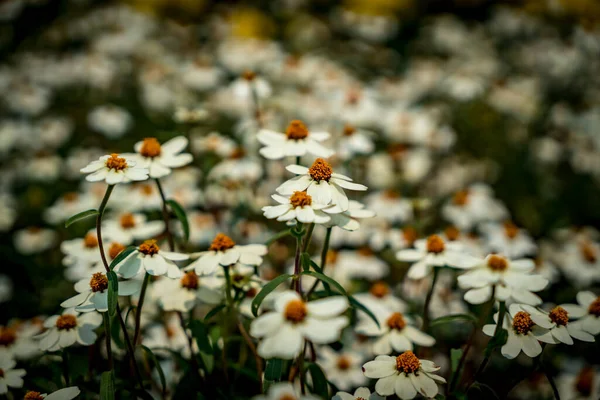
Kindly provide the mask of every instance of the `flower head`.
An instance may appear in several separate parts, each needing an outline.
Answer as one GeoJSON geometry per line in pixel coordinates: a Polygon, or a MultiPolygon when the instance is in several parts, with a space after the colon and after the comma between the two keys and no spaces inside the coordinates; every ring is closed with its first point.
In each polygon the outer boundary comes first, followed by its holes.
{"type": "Polygon", "coordinates": [[[91,162],[85,167],[80,170],[83,173],[91,173],[86,178],[87,181],[93,182],[105,180],[107,184],[112,185],[120,183],[126,183],[132,181],[142,181],[148,179],[148,169],[137,165],[136,161],[132,158],[127,156],[121,156],[118,154],[114,153],[100,157],[99,160],[91,162]]]}

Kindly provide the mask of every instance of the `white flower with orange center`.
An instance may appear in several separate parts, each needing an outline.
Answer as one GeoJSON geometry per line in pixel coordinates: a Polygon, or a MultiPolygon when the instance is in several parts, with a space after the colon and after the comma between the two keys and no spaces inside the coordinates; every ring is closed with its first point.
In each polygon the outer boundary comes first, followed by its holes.
{"type": "Polygon", "coordinates": [[[355,298],[369,308],[372,306],[403,312],[407,310],[407,306],[405,302],[394,295],[393,290],[386,282],[382,281],[374,282],[368,291],[363,293],[358,293],[354,295],[355,298]]]}
{"type": "Polygon", "coordinates": [[[148,221],[146,216],[142,214],[125,212],[117,215],[112,216],[103,221],[102,228],[103,238],[108,239],[126,245],[133,243],[136,239],[138,240],[151,237],[155,237],[163,232],[165,228],[165,224],[163,220],[158,220],[148,221]]]}
{"type": "Polygon", "coordinates": [[[353,232],[360,228],[360,219],[375,217],[375,212],[364,208],[366,207],[360,202],[353,200],[349,200],[347,211],[339,212],[339,207],[333,207],[325,208],[323,211],[329,214],[330,220],[324,224],[327,226],[336,226],[346,231],[353,232]]]}
{"type": "Polygon", "coordinates": [[[359,319],[355,329],[357,333],[374,338],[373,351],[377,354],[389,354],[393,351],[398,352],[402,352],[408,350],[413,350],[414,344],[429,347],[435,344],[435,339],[414,327],[412,319],[400,312],[384,308],[380,306],[371,305],[370,309],[378,320],[379,327],[372,318],[363,313],[359,314],[359,319]]]}
{"type": "Polygon", "coordinates": [[[262,208],[265,217],[269,219],[277,218],[277,221],[284,221],[294,225],[296,221],[304,223],[314,223],[321,224],[330,220],[330,217],[322,211],[327,205],[314,203],[312,197],[303,191],[298,191],[287,197],[275,194],[271,197],[280,204],[276,206],[266,206],[262,208]]]}
{"type": "Polygon", "coordinates": [[[123,156],[119,156],[119,154],[114,153],[100,157],[98,161],[93,161],[79,171],[82,173],[91,174],[86,177],[86,180],[91,182],[104,181],[111,186],[119,183],[126,183],[132,181],[142,181],[148,179],[148,169],[139,167],[133,157],[123,156]]]}
{"type": "Polygon", "coordinates": [[[592,291],[582,291],[577,294],[576,298],[578,303],[577,305],[573,304],[563,305],[562,307],[566,309],[571,317],[579,319],[577,323],[584,331],[597,336],[600,332],[600,296],[595,295],[592,291]]]}
{"type": "Polygon", "coordinates": [[[519,258],[534,255],[537,251],[537,245],[528,233],[524,230],[520,228],[510,221],[506,221],[501,224],[497,223],[492,223],[482,226],[483,237],[486,248],[491,252],[495,252],[503,254],[510,258],[519,258]]]}
{"type": "MultiPolygon", "coordinates": [[[[105,273],[101,272],[97,272],[92,274],[89,278],[83,279],[77,282],[74,287],[78,294],[68,299],[61,303],[61,307],[66,308],[70,308],[74,307],[77,312],[88,312],[93,311],[104,312],[108,311],[108,279],[105,273]]],[[[118,283],[118,296],[127,296],[135,294],[140,290],[141,284],[140,280],[132,280],[128,281],[122,281],[118,283]]]]}
{"type": "Polygon", "coordinates": [[[337,392],[335,396],[331,400],[385,400],[385,397],[380,396],[375,393],[371,393],[367,387],[360,387],[355,390],[353,394],[345,392],[337,392]]]}
{"type": "Polygon", "coordinates": [[[253,321],[250,327],[250,334],[255,337],[261,339],[258,348],[259,355],[266,359],[272,358],[293,359],[301,353],[306,339],[315,344],[327,344],[332,343],[339,339],[342,331],[349,323],[349,319],[342,315],[347,309],[349,305],[347,298],[343,296],[334,296],[308,302],[304,302],[296,292],[290,291],[284,291],[274,301],[274,311],[265,313],[253,321]]]}
{"type": "Polygon", "coordinates": [[[333,206],[328,210],[332,213],[345,211],[349,209],[349,201],[343,189],[362,191],[368,190],[366,186],[352,182],[351,178],[334,172],[330,164],[322,158],[317,158],[309,169],[300,165],[290,165],[286,167],[287,171],[300,175],[285,182],[276,189],[279,194],[284,195],[291,195],[295,192],[300,191],[306,191],[316,203],[333,206]]]}
{"type": "Polygon", "coordinates": [[[581,323],[572,321],[571,319],[583,316],[582,310],[576,307],[572,307],[569,305],[558,305],[548,312],[532,306],[526,305],[521,305],[522,310],[529,313],[534,323],[549,330],[544,336],[538,336],[538,340],[544,342],[553,344],[562,343],[570,345],[574,344],[573,338],[583,341],[590,342],[594,342],[594,336],[584,331],[581,323]]]}
{"type": "Polygon", "coordinates": [[[533,293],[544,289],[549,281],[540,275],[532,273],[535,266],[533,261],[529,259],[511,260],[499,254],[490,254],[469,271],[458,277],[458,285],[463,289],[468,289],[464,297],[466,301],[472,304],[481,304],[489,300],[494,292],[495,299],[499,301],[505,301],[509,299],[522,303],[532,305],[538,305],[542,302],[541,298],[533,293]]]}
{"type": "Polygon", "coordinates": [[[47,330],[36,337],[39,341],[40,348],[44,351],[56,351],[70,346],[76,343],[86,346],[92,345],[96,340],[97,337],[94,331],[102,322],[102,318],[100,314],[96,312],[90,312],[82,314],[78,313],[74,308],[64,309],[62,315],[55,315],[45,319],[44,326],[47,330]]]}
{"type": "Polygon", "coordinates": [[[500,201],[495,199],[492,189],[488,186],[484,184],[475,184],[466,189],[457,191],[442,208],[441,212],[443,217],[461,230],[470,230],[483,222],[490,221],[498,221],[508,217],[508,211],[500,201]]]}
{"type": "Polygon", "coordinates": [[[132,278],[143,270],[151,275],[158,276],[164,275],[170,278],[181,278],[182,272],[175,262],[187,260],[189,257],[184,254],[166,251],[160,249],[155,240],[147,240],[140,245],[114,268],[114,271],[118,273],[126,279],[132,278]]]}
{"type": "Polygon", "coordinates": [[[411,279],[421,279],[432,273],[434,267],[442,267],[446,266],[461,269],[469,269],[476,261],[463,251],[461,245],[457,243],[444,241],[439,235],[432,235],[425,239],[415,240],[414,249],[405,249],[401,250],[396,253],[396,258],[401,261],[414,263],[408,271],[407,276],[411,279]]]}
{"type": "Polygon", "coordinates": [[[173,168],[177,168],[185,166],[192,162],[193,158],[191,154],[187,153],[181,153],[188,144],[188,139],[182,136],[178,136],[169,140],[162,144],[155,138],[146,138],[142,141],[136,143],[134,147],[137,157],[139,167],[145,168],[148,170],[150,178],[160,178],[169,175],[173,168]]]}
{"type": "Polygon", "coordinates": [[[79,388],[75,386],[73,386],[60,389],[55,391],[49,394],[32,391],[28,391],[24,396],[24,400],[70,400],[76,398],[81,392],[79,388]]]}
{"type": "Polygon", "coordinates": [[[63,241],[61,244],[61,251],[66,255],[63,259],[63,264],[68,267],[88,267],[101,261],[99,250],[99,243],[95,232],[89,231],[84,238],[79,238],[63,241]]]}
{"type": "Polygon", "coordinates": [[[216,271],[219,265],[224,266],[229,266],[238,262],[246,265],[257,266],[262,263],[262,258],[267,252],[267,247],[261,244],[238,245],[228,236],[222,233],[216,235],[207,251],[192,254],[191,257],[198,257],[198,259],[189,264],[185,269],[188,270],[194,269],[198,275],[206,275],[211,274],[216,271]]]}
{"type": "Polygon", "coordinates": [[[153,295],[157,300],[160,307],[166,311],[173,311],[186,312],[192,310],[196,305],[203,304],[215,305],[220,303],[224,297],[224,280],[213,275],[198,277],[194,271],[188,271],[179,279],[161,279],[153,284],[153,295]]]}
{"type": "Polygon", "coordinates": [[[327,140],[331,135],[326,132],[310,132],[303,122],[299,120],[292,120],[284,133],[277,132],[265,129],[260,130],[257,136],[258,141],[266,147],[260,148],[260,153],[263,157],[273,160],[281,159],[288,156],[293,157],[299,157],[307,154],[311,154],[315,156],[327,158],[333,155],[333,151],[323,146],[320,142],[327,140]]]}
{"type": "Polygon", "coordinates": [[[434,398],[438,393],[438,383],[446,383],[445,379],[435,374],[440,368],[431,361],[427,360],[418,359],[412,351],[406,351],[396,357],[392,356],[384,355],[377,356],[374,360],[363,365],[363,370],[366,377],[377,380],[375,387],[376,392],[382,396],[390,396],[395,395],[402,399],[412,399],[416,397],[418,393],[427,398],[434,398]]]}
{"type": "Polygon", "coordinates": [[[338,388],[344,390],[348,390],[367,383],[367,379],[362,372],[362,362],[364,358],[363,354],[354,350],[346,350],[339,352],[334,351],[328,346],[322,346],[317,350],[318,358],[318,363],[327,375],[327,379],[331,382],[338,388]]]}
{"type": "Polygon", "coordinates": [[[24,383],[23,378],[26,374],[26,369],[15,369],[16,361],[8,354],[6,350],[0,350],[0,394],[5,395],[8,393],[8,387],[15,388],[22,388],[24,383]]]}

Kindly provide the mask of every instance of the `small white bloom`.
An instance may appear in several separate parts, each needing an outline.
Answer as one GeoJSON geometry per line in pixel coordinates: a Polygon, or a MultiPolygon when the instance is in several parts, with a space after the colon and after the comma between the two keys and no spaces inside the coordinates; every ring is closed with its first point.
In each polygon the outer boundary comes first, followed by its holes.
{"type": "Polygon", "coordinates": [[[219,304],[222,300],[224,296],[223,287],[225,281],[214,276],[206,276],[198,277],[194,271],[188,271],[179,280],[175,279],[161,279],[154,283],[153,288],[153,293],[162,309],[166,311],[176,311],[185,312],[189,311],[199,304],[219,304]]]}
{"type": "Polygon", "coordinates": [[[375,216],[375,212],[364,208],[365,207],[362,203],[353,200],[349,200],[347,211],[340,212],[338,207],[325,208],[323,211],[330,214],[330,221],[325,223],[326,226],[336,226],[347,231],[354,231],[361,227],[357,219],[372,218],[375,216]]]}
{"type": "Polygon", "coordinates": [[[563,306],[573,318],[578,318],[577,324],[581,324],[581,328],[585,331],[593,335],[598,335],[600,332],[600,296],[596,296],[593,292],[587,291],[583,291],[578,293],[576,297],[578,305],[573,304],[563,305],[563,306]]]}
{"type": "Polygon", "coordinates": [[[318,361],[323,371],[326,371],[327,379],[340,389],[347,390],[367,383],[367,379],[362,372],[362,362],[363,358],[361,354],[355,351],[345,351],[337,352],[326,346],[321,346],[318,350],[318,361]]]}
{"type": "Polygon", "coordinates": [[[187,138],[180,136],[169,140],[161,145],[156,138],[147,138],[142,141],[136,143],[134,147],[138,157],[138,166],[148,170],[150,178],[158,178],[166,176],[170,174],[172,169],[184,166],[192,162],[192,155],[188,153],[181,153],[188,143],[187,138]]]}
{"type": "Polygon", "coordinates": [[[537,250],[537,246],[528,233],[522,229],[520,229],[510,221],[507,221],[502,224],[497,224],[491,223],[482,227],[486,246],[490,252],[494,252],[504,254],[510,258],[518,258],[535,254],[537,250]]]}
{"type": "Polygon", "coordinates": [[[331,135],[326,132],[315,132],[309,131],[302,121],[296,120],[292,120],[288,126],[285,133],[276,132],[271,130],[263,129],[258,133],[257,138],[259,142],[266,146],[260,149],[260,153],[263,157],[273,160],[281,159],[288,156],[295,157],[300,157],[309,154],[319,157],[327,158],[333,155],[333,151],[323,146],[320,142],[327,140],[331,135]]]}
{"type": "Polygon", "coordinates": [[[462,230],[469,230],[481,222],[502,220],[508,217],[508,212],[504,206],[498,200],[494,199],[492,190],[487,185],[479,184],[475,184],[465,190],[458,191],[442,208],[442,213],[443,217],[462,230]]]}
{"type": "Polygon", "coordinates": [[[297,221],[303,223],[312,223],[323,224],[330,220],[330,217],[322,211],[328,205],[313,203],[312,197],[303,191],[298,191],[287,197],[275,194],[270,196],[280,204],[276,206],[266,206],[262,208],[265,217],[269,219],[275,218],[279,221],[285,221],[289,224],[295,224],[297,221]]]}
{"type": "Polygon", "coordinates": [[[97,107],[89,113],[87,118],[89,126],[94,130],[101,133],[101,134],[110,139],[114,139],[121,138],[132,125],[132,117],[125,109],[112,105],[106,105],[97,107]]]}
{"type": "Polygon", "coordinates": [[[45,351],[56,351],[70,346],[76,343],[86,346],[93,344],[96,340],[97,336],[94,331],[102,322],[102,318],[100,314],[96,312],[89,312],[81,315],[73,308],[63,310],[62,316],[56,315],[49,317],[44,323],[44,327],[48,329],[36,337],[39,341],[40,348],[45,351]]]}
{"type": "Polygon", "coordinates": [[[26,374],[25,369],[13,369],[16,365],[16,361],[4,350],[0,350],[0,371],[3,371],[2,376],[0,376],[0,394],[8,394],[8,387],[15,388],[22,388],[24,383],[23,378],[26,374]]]}
{"type": "Polygon", "coordinates": [[[187,255],[179,253],[160,250],[155,240],[147,240],[117,265],[115,266],[114,271],[118,273],[126,279],[128,279],[138,274],[140,271],[145,270],[148,274],[156,276],[165,275],[170,278],[178,278],[182,276],[182,272],[175,263],[175,261],[183,261],[189,258],[187,255]]]}
{"type": "Polygon", "coordinates": [[[79,388],[75,386],[63,388],[49,394],[29,391],[25,394],[25,399],[32,400],[70,400],[76,398],[81,392],[79,388]]]}
{"type": "MultiPolygon", "coordinates": [[[[108,287],[109,283],[106,274],[101,272],[92,274],[91,279],[87,278],[79,281],[75,284],[75,290],[79,293],[61,303],[61,307],[66,308],[74,307],[77,312],[88,312],[93,311],[104,312],[108,311],[108,287]]],[[[135,294],[140,290],[141,282],[137,280],[132,280],[128,281],[122,281],[118,283],[118,296],[127,296],[135,294]]]]}
{"type": "Polygon", "coordinates": [[[133,243],[136,239],[138,240],[156,236],[163,232],[165,228],[165,224],[163,220],[148,221],[145,215],[137,213],[123,213],[117,216],[112,217],[103,222],[103,237],[122,244],[127,245],[133,243]]]}
{"type": "Polygon", "coordinates": [[[83,173],[91,173],[86,178],[87,181],[93,182],[105,180],[107,184],[112,185],[120,183],[126,183],[132,181],[142,181],[148,179],[148,169],[137,167],[134,158],[122,157],[114,153],[100,157],[99,160],[91,162],[79,171],[83,173]]]}
{"type": "Polygon", "coordinates": [[[380,396],[375,393],[371,393],[369,389],[365,387],[361,387],[355,390],[354,395],[346,392],[337,392],[335,396],[331,400],[354,400],[358,399],[371,400],[385,400],[385,397],[380,396]]]}
{"type": "MultiPolygon", "coordinates": [[[[569,319],[578,315],[582,317],[582,313],[573,315],[566,310],[571,307],[566,305],[554,307],[550,312],[546,312],[535,307],[527,305],[521,305],[521,309],[529,314],[534,323],[548,329],[548,333],[542,337],[538,336],[538,340],[551,344],[562,343],[570,345],[574,344],[573,338],[588,342],[594,342],[594,337],[582,329],[582,323],[570,322],[569,319]]],[[[575,308],[574,311],[580,311],[575,308]]]]}

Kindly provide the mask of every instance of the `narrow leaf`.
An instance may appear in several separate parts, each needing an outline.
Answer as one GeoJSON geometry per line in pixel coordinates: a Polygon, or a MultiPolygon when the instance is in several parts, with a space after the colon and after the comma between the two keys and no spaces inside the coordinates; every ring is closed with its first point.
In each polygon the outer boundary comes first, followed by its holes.
{"type": "Polygon", "coordinates": [[[209,321],[210,319],[216,315],[227,306],[223,305],[225,304],[222,304],[218,305],[212,309],[205,315],[204,320],[205,323],[209,321]]]}
{"type": "Polygon", "coordinates": [[[176,201],[170,198],[167,202],[171,208],[174,213],[176,217],[182,225],[185,241],[187,242],[189,239],[190,230],[187,215],[183,207],[176,201]]]}
{"type": "Polygon", "coordinates": [[[74,215],[67,219],[65,223],[65,228],[69,227],[69,226],[78,221],[87,218],[98,215],[98,211],[95,209],[89,209],[91,210],[84,211],[74,215]]]}
{"type": "Polygon", "coordinates": [[[311,374],[313,390],[312,393],[319,395],[322,398],[329,398],[329,393],[328,382],[326,378],[324,373],[318,364],[312,363],[308,366],[308,370],[311,374]]]}
{"type": "Polygon", "coordinates": [[[289,274],[283,274],[268,282],[262,289],[255,297],[252,302],[251,307],[252,312],[254,316],[258,316],[258,310],[263,301],[266,297],[269,294],[275,289],[282,283],[293,276],[289,274]]]}
{"type": "Polygon", "coordinates": [[[371,310],[364,305],[355,298],[353,296],[349,296],[348,298],[349,300],[351,305],[355,308],[364,312],[375,322],[378,327],[380,327],[380,324],[378,320],[375,315],[371,312],[371,310]]]}
{"type": "Polygon", "coordinates": [[[455,314],[451,315],[445,316],[435,319],[430,323],[430,327],[451,323],[455,321],[466,321],[475,324],[477,323],[477,319],[475,316],[468,314],[455,314]]]}
{"type": "Polygon", "coordinates": [[[306,272],[310,271],[311,264],[310,261],[310,255],[307,253],[305,252],[300,255],[300,261],[303,271],[306,272]]]}
{"type": "Polygon", "coordinates": [[[109,266],[109,268],[111,271],[134,251],[136,250],[136,246],[129,246],[126,248],[117,255],[111,262],[109,266]]]}
{"type": "Polygon", "coordinates": [[[213,351],[208,334],[208,330],[205,324],[198,320],[193,320],[188,324],[192,332],[192,335],[196,341],[199,349],[203,352],[211,355],[213,351]]]}
{"type": "Polygon", "coordinates": [[[343,296],[347,296],[347,292],[345,290],[338,282],[324,274],[314,271],[306,271],[301,274],[312,276],[322,281],[323,282],[328,284],[335,288],[339,293],[345,295],[343,296]]]}
{"type": "Polygon", "coordinates": [[[108,281],[108,312],[111,317],[115,315],[117,306],[118,298],[118,278],[115,272],[111,270],[107,273],[108,281]]]}
{"type": "Polygon", "coordinates": [[[104,371],[101,376],[100,397],[101,400],[115,400],[115,389],[114,376],[112,371],[104,371]]]}
{"type": "Polygon", "coordinates": [[[284,376],[285,368],[285,361],[277,358],[273,358],[266,361],[266,365],[264,374],[263,387],[263,392],[267,392],[271,385],[282,380],[284,376]]]}
{"type": "Polygon", "coordinates": [[[164,372],[161,365],[158,360],[154,353],[147,346],[141,345],[142,348],[153,362],[158,372],[162,388],[162,392],[163,396],[165,395],[166,391],[166,380],[164,372]]]}

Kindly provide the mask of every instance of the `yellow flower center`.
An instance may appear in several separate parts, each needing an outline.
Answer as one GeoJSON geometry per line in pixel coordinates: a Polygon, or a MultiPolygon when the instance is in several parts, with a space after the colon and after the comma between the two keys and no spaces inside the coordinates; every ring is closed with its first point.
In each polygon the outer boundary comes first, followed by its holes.
{"type": "Polygon", "coordinates": [[[60,315],[56,322],[56,327],[60,330],[69,330],[75,328],[77,325],[77,320],[75,316],[70,314],[60,315]]]}
{"type": "Polygon", "coordinates": [[[139,246],[138,250],[142,253],[146,255],[153,256],[153,255],[158,253],[159,252],[159,248],[157,244],[156,245],[156,240],[146,240],[139,246]]]}
{"type": "Polygon", "coordinates": [[[511,221],[507,221],[503,223],[504,227],[505,236],[509,238],[509,239],[513,239],[517,236],[519,232],[519,228],[513,223],[511,221]]]}
{"type": "Polygon", "coordinates": [[[413,373],[419,370],[420,366],[420,360],[416,357],[412,351],[407,351],[402,354],[396,357],[396,367],[397,371],[402,372],[406,374],[413,373]]]}
{"type": "Polygon", "coordinates": [[[182,277],[180,282],[182,287],[191,290],[195,290],[198,288],[199,284],[199,280],[197,275],[193,271],[189,271],[182,277]]]}
{"type": "Polygon", "coordinates": [[[224,251],[232,248],[235,246],[235,242],[229,237],[222,233],[220,233],[215,236],[209,248],[210,251],[224,251]]]}
{"type": "Polygon", "coordinates": [[[515,333],[520,334],[526,334],[530,332],[535,324],[532,320],[529,313],[521,311],[514,316],[512,325],[515,333]]]}
{"type": "Polygon", "coordinates": [[[140,149],[140,154],[145,157],[155,157],[161,154],[161,146],[156,138],[145,138],[140,149]]]}
{"type": "Polygon", "coordinates": [[[8,346],[12,344],[16,341],[17,336],[16,334],[16,330],[11,328],[5,327],[0,327],[0,347],[3,346],[8,346]]]}
{"type": "Polygon", "coordinates": [[[309,174],[313,180],[320,182],[321,181],[329,181],[332,175],[333,171],[331,166],[328,162],[321,158],[317,158],[309,169],[309,174]]]}
{"type": "Polygon", "coordinates": [[[582,256],[587,262],[591,264],[595,264],[597,260],[597,255],[596,251],[592,245],[588,242],[586,241],[580,245],[580,251],[582,256]]]}
{"type": "Polygon", "coordinates": [[[445,244],[443,240],[440,236],[436,235],[432,235],[427,238],[426,248],[427,247],[427,252],[437,254],[442,253],[445,249],[445,244]]]}
{"type": "Polygon", "coordinates": [[[415,228],[411,227],[406,227],[402,229],[402,234],[405,241],[411,246],[412,246],[417,239],[418,238],[418,234],[415,228]]]}
{"type": "Polygon", "coordinates": [[[105,274],[101,273],[94,273],[90,281],[90,288],[91,288],[93,292],[102,292],[108,288],[108,283],[109,285],[108,279],[105,274]]]}
{"type": "Polygon", "coordinates": [[[337,368],[341,370],[347,370],[351,367],[351,363],[347,356],[340,356],[337,361],[337,368]]]}
{"type": "Polygon", "coordinates": [[[296,299],[290,301],[286,306],[284,313],[286,319],[294,324],[302,322],[306,318],[307,314],[307,309],[305,304],[302,300],[296,299]]]}
{"type": "Polygon", "coordinates": [[[286,129],[286,135],[288,139],[294,140],[298,140],[306,138],[309,134],[308,130],[303,122],[299,120],[292,120],[286,129]]]}
{"type": "Polygon", "coordinates": [[[462,190],[455,193],[452,200],[453,204],[459,206],[463,206],[467,204],[469,196],[469,194],[468,190],[462,190]]]}
{"type": "Polygon", "coordinates": [[[92,233],[88,233],[84,238],[84,246],[87,248],[97,248],[99,243],[96,235],[92,233]]]}
{"type": "Polygon", "coordinates": [[[120,224],[123,229],[130,229],[136,226],[134,215],[130,213],[126,213],[121,215],[120,220],[120,224]]]}
{"type": "Polygon", "coordinates": [[[382,298],[388,295],[390,290],[389,291],[389,287],[386,283],[382,282],[375,282],[371,287],[369,291],[373,296],[378,298],[382,298]]]}
{"type": "Polygon", "coordinates": [[[296,191],[290,198],[290,203],[295,209],[295,207],[299,207],[310,206],[312,203],[312,197],[305,192],[303,191],[296,191]]]}
{"type": "Polygon", "coordinates": [[[552,322],[554,322],[556,325],[563,326],[567,325],[568,323],[569,318],[568,313],[565,309],[559,306],[556,307],[550,311],[549,316],[552,322]]]}
{"type": "Polygon", "coordinates": [[[456,241],[460,236],[460,230],[457,228],[453,226],[448,226],[444,231],[444,233],[446,237],[449,241],[456,241]]]}
{"type": "Polygon", "coordinates": [[[589,305],[588,310],[589,314],[593,315],[597,317],[600,317],[600,296],[597,298],[589,305]]]}
{"type": "Polygon", "coordinates": [[[505,271],[508,267],[508,263],[507,259],[501,256],[495,255],[493,255],[489,257],[487,264],[488,268],[492,270],[493,271],[499,271],[497,272],[505,271]]]}
{"type": "Polygon", "coordinates": [[[356,130],[352,125],[346,124],[343,129],[343,135],[346,136],[352,136],[356,131],[356,130]]]}
{"type": "Polygon", "coordinates": [[[106,167],[110,169],[113,169],[118,171],[126,169],[128,166],[126,159],[121,157],[116,153],[112,153],[110,157],[106,162],[106,167]]]}
{"type": "Polygon", "coordinates": [[[25,400],[43,400],[43,397],[42,397],[40,392],[29,391],[25,394],[24,399],[25,400]]]}
{"type": "Polygon", "coordinates": [[[397,330],[401,330],[406,326],[406,322],[402,314],[398,312],[395,312],[388,318],[386,322],[389,328],[392,329],[397,330]]]}
{"type": "Polygon", "coordinates": [[[110,245],[108,253],[111,260],[114,260],[125,248],[125,246],[119,243],[115,242],[114,242],[110,245]]]}

